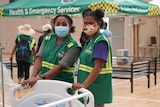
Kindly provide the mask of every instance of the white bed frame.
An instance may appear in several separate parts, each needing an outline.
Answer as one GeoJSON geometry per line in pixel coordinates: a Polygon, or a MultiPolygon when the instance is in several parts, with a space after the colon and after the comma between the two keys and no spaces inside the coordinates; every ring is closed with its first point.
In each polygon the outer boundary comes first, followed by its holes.
{"type": "Polygon", "coordinates": [[[56,80],[39,80],[34,86],[34,91],[33,91],[22,98],[20,99],[19,100],[16,96],[16,92],[18,89],[22,89],[25,88],[20,85],[15,85],[17,86],[13,87],[12,94],[12,107],[94,107],[94,98],[91,92],[86,89],[82,88],[78,90],[81,94],[70,95],[67,91],[68,88],[71,88],[72,84],[70,83],[65,82],[56,80]],[[82,98],[86,99],[85,102],[89,101],[88,102],[88,103],[83,104],[77,99],[82,98]]]}

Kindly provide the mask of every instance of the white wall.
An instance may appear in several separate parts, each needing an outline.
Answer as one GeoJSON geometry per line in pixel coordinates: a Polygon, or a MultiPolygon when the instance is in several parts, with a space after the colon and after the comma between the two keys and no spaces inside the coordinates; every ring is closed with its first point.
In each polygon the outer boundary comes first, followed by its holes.
{"type": "Polygon", "coordinates": [[[139,44],[140,52],[140,56],[153,57],[158,56],[159,52],[159,38],[160,34],[159,36],[158,31],[159,33],[158,28],[158,17],[142,17],[142,20],[146,20],[146,22],[145,23],[140,25],[139,28],[139,44]],[[151,46],[153,47],[148,46],[151,44],[151,36],[155,36],[156,38],[157,45],[156,43],[155,47],[151,46]]]}
{"type": "Polygon", "coordinates": [[[124,30],[125,32],[124,27],[125,29],[124,25],[125,27],[124,23],[125,19],[123,18],[110,18],[110,19],[109,23],[110,21],[110,27],[109,28],[112,32],[112,52],[113,56],[116,56],[116,53],[117,49],[124,49],[125,46],[123,45],[125,44],[124,39],[125,36],[124,33],[125,35],[124,30]],[[123,20],[118,20],[121,19],[123,20]]]}
{"type": "Polygon", "coordinates": [[[0,0],[0,5],[3,5],[9,3],[9,0],[0,0]]]}
{"type": "MultiPolygon", "coordinates": [[[[27,23],[31,24],[34,28],[41,29],[41,26],[46,23],[49,23],[51,19],[47,18],[39,18],[35,17],[37,18],[0,18],[0,41],[6,41],[8,42],[7,47],[2,51],[5,53],[11,53],[14,43],[15,38],[17,34],[17,27],[22,24],[27,23]]],[[[125,20],[118,21],[118,19],[113,19],[112,23],[110,23],[110,28],[112,31],[114,36],[115,33],[115,35],[119,33],[122,36],[118,37],[114,37],[112,38],[113,46],[113,53],[115,56],[116,49],[121,48],[129,49],[132,57],[133,49],[133,22],[132,17],[127,16],[126,18],[125,16],[125,20]],[[122,23],[123,21],[123,25],[122,23]]],[[[146,23],[142,25],[140,25],[139,32],[139,38],[140,42],[139,47],[143,47],[148,45],[149,44],[148,42],[150,38],[150,36],[154,35],[159,36],[158,33],[158,23],[156,18],[154,17],[149,17],[147,18],[146,19],[146,23]]],[[[73,18],[74,22],[74,24],[76,27],[76,31],[73,35],[76,39],[78,42],[79,40],[82,28],[82,19],[80,18],[73,18]]],[[[0,0],[0,6],[9,2],[9,0],[0,0]]],[[[34,36],[34,37],[38,42],[38,39],[41,34],[37,33],[34,36]]],[[[140,54],[143,56],[143,53],[141,48],[140,54]]],[[[146,1],[151,1],[149,0],[143,0],[146,1]]],[[[156,38],[158,39],[158,37],[156,38]]],[[[158,41],[160,40],[156,40],[158,41]]]]}
{"type": "MultiPolygon", "coordinates": [[[[36,18],[38,17],[34,18],[6,18],[2,17],[4,18],[0,18],[0,41],[6,41],[7,43],[7,47],[4,43],[3,45],[5,45],[5,50],[4,48],[3,53],[11,53],[13,47],[15,42],[15,39],[17,35],[18,31],[17,27],[20,25],[27,23],[31,24],[32,27],[37,29],[41,29],[41,27],[43,24],[50,23],[50,18],[36,18]]],[[[76,26],[76,32],[72,34],[79,43],[79,41],[80,36],[82,29],[82,19],[80,18],[73,18],[74,22],[74,26],[76,26]]],[[[41,34],[40,33],[36,33],[33,37],[38,41],[38,39],[41,34]]]]}

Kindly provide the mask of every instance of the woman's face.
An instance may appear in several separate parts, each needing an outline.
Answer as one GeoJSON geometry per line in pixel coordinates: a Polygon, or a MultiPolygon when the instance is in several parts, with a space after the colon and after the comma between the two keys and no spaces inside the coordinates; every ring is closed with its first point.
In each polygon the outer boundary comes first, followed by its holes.
{"type": "Polygon", "coordinates": [[[68,21],[65,17],[61,16],[57,18],[54,25],[56,35],[60,38],[65,38],[69,33],[70,29],[68,21]]]}
{"type": "Polygon", "coordinates": [[[65,17],[61,16],[57,18],[55,22],[54,26],[64,26],[69,27],[69,25],[68,21],[65,17]]]}
{"type": "Polygon", "coordinates": [[[83,19],[83,30],[86,34],[90,36],[94,36],[98,31],[99,30],[99,26],[97,22],[94,17],[90,16],[85,16],[83,19]]]}
{"type": "Polygon", "coordinates": [[[97,22],[94,17],[90,16],[85,16],[83,19],[84,25],[89,25],[87,24],[93,25],[97,25],[97,22]]]}

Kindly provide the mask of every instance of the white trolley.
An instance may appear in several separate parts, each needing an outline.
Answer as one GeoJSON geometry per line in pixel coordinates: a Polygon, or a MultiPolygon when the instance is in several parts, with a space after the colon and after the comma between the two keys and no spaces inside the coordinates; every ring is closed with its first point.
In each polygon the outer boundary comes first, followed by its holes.
{"type": "Polygon", "coordinates": [[[78,90],[81,94],[70,95],[67,91],[68,88],[71,88],[72,84],[70,83],[65,82],[56,80],[39,80],[34,86],[34,90],[30,93],[27,94],[27,95],[20,99],[17,98],[15,94],[18,89],[22,89],[23,87],[20,85],[15,85],[17,86],[13,87],[12,94],[12,107],[94,107],[94,98],[91,92],[86,89],[82,88],[78,90]],[[80,98],[84,98],[85,102],[83,105],[78,99],[80,98]]]}

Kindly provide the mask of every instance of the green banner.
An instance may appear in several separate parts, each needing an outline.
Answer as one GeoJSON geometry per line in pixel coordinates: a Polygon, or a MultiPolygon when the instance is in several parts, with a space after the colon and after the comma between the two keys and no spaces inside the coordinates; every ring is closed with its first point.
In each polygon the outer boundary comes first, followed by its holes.
{"type": "Polygon", "coordinates": [[[88,7],[93,9],[100,8],[101,8],[109,14],[112,15],[143,15],[154,16],[158,15],[160,11],[158,7],[158,6],[153,5],[142,1],[140,0],[18,0],[18,1],[8,4],[1,6],[0,7],[0,16],[12,17],[29,16],[46,16],[51,15],[51,16],[59,14],[81,14],[82,10],[88,7]]]}

